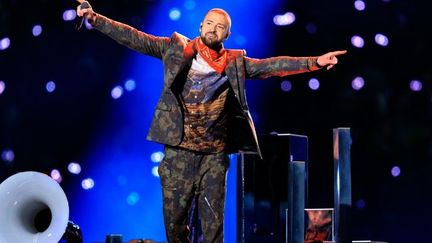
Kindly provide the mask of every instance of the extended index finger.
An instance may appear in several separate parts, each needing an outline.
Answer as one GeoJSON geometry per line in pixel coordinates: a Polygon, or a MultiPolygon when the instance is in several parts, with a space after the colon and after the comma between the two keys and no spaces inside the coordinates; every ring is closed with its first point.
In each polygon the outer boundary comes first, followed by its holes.
{"type": "Polygon", "coordinates": [[[76,0],[81,4],[86,0],[76,0]]]}
{"type": "Polygon", "coordinates": [[[338,51],[334,51],[330,53],[335,56],[342,55],[348,52],[346,51],[348,50],[342,50],[338,51]]]}

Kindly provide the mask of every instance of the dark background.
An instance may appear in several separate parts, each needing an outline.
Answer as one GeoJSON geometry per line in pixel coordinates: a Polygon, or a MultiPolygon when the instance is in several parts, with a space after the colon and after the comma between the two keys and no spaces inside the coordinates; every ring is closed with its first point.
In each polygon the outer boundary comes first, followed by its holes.
{"type": "MultiPolygon", "coordinates": [[[[288,28],[271,25],[264,27],[274,36],[272,42],[262,47],[271,49],[270,55],[289,55],[293,56],[318,55],[330,50],[347,49],[349,53],[339,58],[340,62],[333,70],[291,76],[287,78],[271,78],[269,82],[248,81],[248,96],[259,133],[286,132],[307,135],[309,139],[309,207],[331,207],[333,198],[332,189],[333,162],[332,153],[332,129],[338,127],[351,127],[352,147],[353,234],[355,239],[375,239],[394,243],[429,242],[430,219],[432,215],[428,209],[432,199],[428,186],[431,185],[432,137],[432,104],[431,41],[430,1],[367,1],[366,10],[361,12],[354,9],[352,1],[293,0],[281,2],[281,13],[287,9],[297,14],[296,23],[288,28]],[[389,46],[383,47],[373,42],[375,33],[384,33],[389,39],[389,46]],[[357,48],[351,45],[350,39],[355,33],[365,38],[365,47],[357,48]],[[352,90],[351,81],[357,76],[362,76],[366,82],[362,90],[352,90]],[[320,80],[320,89],[316,91],[308,89],[307,81],[313,77],[320,80]],[[418,92],[411,91],[408,84],[414,79],[422,82],[424,88],[418,92]],[[280,90],[281,82],[288,79],[294,84],[291,93],[280,90]],[[316,34],[311,35],[304,28],[310,22],[317,26],[316,34]],[[395,165],[401,168],[401,175],[393,178],[391,170],[395,165]],[[361,202],[365,203],[365,207],[356,207],[361,202]]],[[[9,48],[0,52],[0,79],[6,83],[6,88],[0,96],[0,150],[13,149],[15,156],[14,163],[0,162],[0,182],[18,171],[33,170],[49,173],[53,164],[57,165],[78,159],[91,148],[91,132],[105,126],[103,116],[114,104],[109,94],[118,74],[118,67],[130,51],[117,45],[103,35],[84,30],[78,32],[73,29],[75,22],[58,22],[65,8],[75,8],[75,2],[42,0],[28,1],[0,0],[0,39],[6,36],[14,40],[9,48]],[[57,80],[62,87],[50,94],[44,92],[46,80],[57,80]],[[35,39],[31,34],[31,28],[36,22],[44,26],[44,33],[35,39]]],[[[92,5],[105,15],[137,27],[144,23],[137,17],[158,5],[159,1],[129,1],[93,1],[92,5]]],[[[254,18],[254,13],[246,11],[242,18],[254,18]]],[[[258,51],[248,50],[248,54],[258,53],[257,57],[265,57],[258,51]]],[[[241,48],[230,42],[227,48],[241,48]]],[[[233,29],[237,17],[233,17],[233,29]]]]}

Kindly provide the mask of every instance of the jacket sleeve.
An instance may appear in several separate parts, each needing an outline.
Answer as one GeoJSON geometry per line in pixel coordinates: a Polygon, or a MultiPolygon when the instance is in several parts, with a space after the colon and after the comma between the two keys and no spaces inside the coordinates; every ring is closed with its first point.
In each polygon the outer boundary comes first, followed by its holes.
{"type": "Polygon", "coordinates": [[[107,35],[119,43],[141,53],[155,57],[161,59],[163,56],[170,42],[170,38],[166,37],[160,37],[148,34],[138,30],[128,25],[115,21],[104,16],[99,14],[96,15],[96,20],[91,23],[94,28],[107,35]]]}
{"type": "Polygon", "coordinates": [[[245,56],[244,59],[245,62],[246,76],[247,79],[263,79],[274,76],[278,76],[281,77],[289,75],[307,72],[314,71],[320,69],[317,63],[317,57],[297,57],[283,56],[260,59],[250,58],[245,56]]]}

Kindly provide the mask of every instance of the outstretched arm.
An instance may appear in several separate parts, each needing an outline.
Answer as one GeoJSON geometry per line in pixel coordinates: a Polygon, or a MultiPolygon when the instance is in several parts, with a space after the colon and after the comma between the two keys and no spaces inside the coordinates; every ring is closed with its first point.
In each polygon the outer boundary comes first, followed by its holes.
{"type": "Polygon", "coordinates": [[[328,70],[338,63],[337,56],[347,53],[344,49],[343,51],[337,51],[329,52],[320,56],[310,57],[301,57],[281,56],[262,59],[257,59],[246,57],[243,59],[245,60],[246,76],[248,78],[254,79],[255,78],[260,79],[269,78],[267,77],[277,76],[281,77],[290,75],[318,70],[324,67],[328,70]]]}
{"type": "Polygon", "coordinates": [[[77,8],[77,15],[81,17],[87,18],[94,28],[107,35],[119,43],[141,53],[161,59],[163,56],[170,40],[168,37],[161,37],[148,34],[138,30],[128,25],[115,21],[97,13],[96,13],[88,2],[83,0],[77,0],[80,4],[77,8]],[[83,2],[86,2],[86,6],[83,7],[83,2]]]}

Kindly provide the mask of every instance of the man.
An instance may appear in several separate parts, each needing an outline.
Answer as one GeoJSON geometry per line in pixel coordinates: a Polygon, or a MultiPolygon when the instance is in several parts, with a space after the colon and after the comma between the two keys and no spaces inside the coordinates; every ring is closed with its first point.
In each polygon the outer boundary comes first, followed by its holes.
{"type": "Polygon", "coordinates": [[[330,52],[318,57],[276,57],[264,59],[255,59],[247,57],[244,50],[226,50],[222,44],[230,35],[231,21],[230,16],[223,9],[213,9],[208,12],[199,28],[200,36],[191,40],[175,32],[171,37],[158,37],[140,31],[127,25],[115,21],[94,12],[87,2],[77,7],[77,14],[88,19],[94,28],[114,39],[121,44],[141,53],[161,59],[164,66],[164,84],[162,93],[158,102],[147,139],[160,143],[165,144],[165,156],[159,168],[163,194],[163,204],[164,220],[168,241],[174,243],[188,241],[187,215],[194,197],[198,198],[198,212],[203,232],[204,242],[223,242],[223,227],[225,196],[225,183],[229,153],[243,151],[260,153],[256,134],[245,97],[245,79],[261,79],[273,76],[281,76],[317,70],[323,67],[329,69],[337,63],[337,57],[347,51],[330,52]]]}

